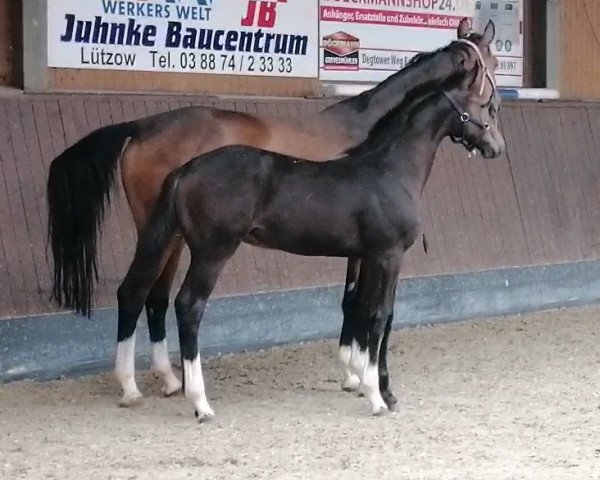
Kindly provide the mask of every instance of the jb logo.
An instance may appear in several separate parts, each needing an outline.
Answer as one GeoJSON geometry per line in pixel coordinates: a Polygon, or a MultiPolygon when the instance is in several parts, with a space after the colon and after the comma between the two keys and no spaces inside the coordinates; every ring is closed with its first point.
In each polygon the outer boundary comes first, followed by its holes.
{"type": "Polygon", "coordinates": [[[287,3],[287,0],[275,0],[271,1],[267,0],[249,0],[246,15],[241,21],[241,25],[246,27],[253,26],[257,26],[263,28],[271,28],[275,25],[276,19],[276,8],[279,3],[287,3]]]}

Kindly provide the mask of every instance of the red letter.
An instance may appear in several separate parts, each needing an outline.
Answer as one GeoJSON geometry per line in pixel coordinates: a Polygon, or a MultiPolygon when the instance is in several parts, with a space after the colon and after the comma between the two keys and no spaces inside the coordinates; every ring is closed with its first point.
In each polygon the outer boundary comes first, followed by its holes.
{"type": "Polygon", "coordinates": [[[256,0],[249,0],[248,5],[247,13],[245,18],[242,18],[241,23],[242,26],[251,26],[254,24],[254,20],[256,9],[256,0]]]}
{"type": "Polygon", "coordinates": [[[265,28],[271,28],[275,25],[276,15],[276,8],[277,2],[270,2],[261,2],[258,19],[258,26],[265,28]]]}

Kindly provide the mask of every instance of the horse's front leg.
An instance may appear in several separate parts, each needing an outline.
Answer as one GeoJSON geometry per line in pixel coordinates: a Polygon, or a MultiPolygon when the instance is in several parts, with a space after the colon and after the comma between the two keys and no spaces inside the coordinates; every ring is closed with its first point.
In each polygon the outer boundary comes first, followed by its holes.
{"type": "Polygon", "coordinates": [[[353,370],[360,378],[363,391],[371,404],[373,415],[379,415],[390,409],[380,390],[380,368],[379,364],[382,348],[387,349],[387,339],[384,343],[389,318],[392,314],[397,280],[401,265],[403,252],[393,251],[378,257],[362,261],[359,282],[360,287],[358,294],[356,328],[356,343],[352,349],[350,365],[353,370]]]}
{"type": "MultiPolygon", "coordinates": [[[[391,390],[387,360],[388,341],[390,332],[391,332],[393,321],[393,298],[392,300],[392,310],[388,317],[387,322],[381,344],[379,355],[379,361],[378,365],[379,369],[379,386],[382,397],[390,411],[395,411],[397,407],[397,400],[391,390]]],[[[395,292],[392,296],[395,297],[395,292]]]]}
{"type": "Polygon", "coordinates": [[[342,299],[343,322],[339,343],[338,357],[344,376],[344,380],[342,386],[343,390],[351,392],[357,390],[360,386],[360,378],[350,369],[350,361],[352,349],[352,344],[355,340],[356,309],[358,296],[358,286],[360,267],[360,259],[356,258],[349,258],[348,260],[343,300],[342,299]]]}

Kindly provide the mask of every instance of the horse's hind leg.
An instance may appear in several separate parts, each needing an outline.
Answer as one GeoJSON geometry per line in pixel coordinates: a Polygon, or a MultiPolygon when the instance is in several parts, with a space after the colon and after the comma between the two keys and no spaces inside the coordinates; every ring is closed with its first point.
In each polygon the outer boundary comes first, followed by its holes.
{"type": "Polygon", "coordinates": [[[216,283],[222,268],[237,248],[240,242],[236,240],[223,240],[212,248],[196,249],[190,246],[191,252],[191,261],[186,277],[175,301],[181,355],[183,363],[184,393],[194,406],[196,415],[199,421],[212,417],[214,413],[207,400],[202,372],[201,359],[198,344],[198,331],[207,301],[216,283]]]}
{"type": "MultiPolygon", "coordinates": [[[[168,166],[164,165],[164,160],[160,155],[161,150],[154,145],[134,140],[124,143],[121,164],[121,176],[123,185],[139,237],[147,223],[158,200],[162,185],[168,173],[168,166]]],[[[180,383],[173,373],[167,350],[165,326],[165,318],[168,307],[170,290],[183,243],[178,237],[170,242],[164,258],[166,262],[157,280],[152,283],[145,303],[150,337],[152,345],[152,367],[162,376],[164,384],[163,391],[166,395],[174,393],[180,388],[180,383]]],[[[124,333],[119,335],[119,341],[117,345],[116,372],[120,382],[124,392],[131,392],[130,395],[125,395],[122,402],[126,404],[128,396],[135,403],[141,396],[134,379],[135,369],[135,325],[125,329],[124,333]],[[128,335],[124,339],[121,335],[128,335]]]]}
{"type": "Polygon", "coordinates": [[[169,302],[169,296],[173,280],[176,273],[181,253],[184,245],[183,240],[178,237],[172,243],[172,249],[168,260],[161,274],[152,287],[145,302],[150,340],[152,345],[152,368],[163,380],[162,392],[166,396],[170,396],[182,389],[181,381],[175,376],[169,356],[166,334],[165,320],[169,302]]]}
{"type": "Polygon", "coordinates": [[[349,367],[353,342],[356,342],[355,337],[355,328],[358,285],[360,266],[360,259],[353,258],[349,258],[347,266],[346,278],[342,303],[343,317],[343,323],[339,342],[338,359],[343,370],[344,378],[342,389],[346,391],[354,391],[358,389],[360,385],[360,379],[349,367]]]}
{"type": "Polygon", "coordinates": [[[138,319],[149,291],[157,276],[160,271],[155,262],[147,262],[136,256],[125,278],[117,290],[118,304],[118,334],[115,367],[115,374],[123,390],[123,395],[119,403],[120,406],[130,406],[138,403],[142,396],[135,381],[135,332],[138,319]]]}

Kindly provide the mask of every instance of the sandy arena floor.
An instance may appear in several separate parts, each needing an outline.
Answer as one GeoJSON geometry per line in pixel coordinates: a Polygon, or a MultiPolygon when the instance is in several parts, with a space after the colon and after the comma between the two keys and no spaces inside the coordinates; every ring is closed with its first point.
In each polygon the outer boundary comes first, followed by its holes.
{"type": "Polygon", "coordinates": [[[395,333],[391,342],[390,367],[395,392],[403,406],[400,413],[372,419],[366,399],[340,391],[334,341],[209,360],[205,369],[209,399],[218,416],[209,423],[197,425],[191,408],[182,396],[166,399],[159,396],[159,383],[148,373],[139,374],[140,385],[147,398],[141,407],[129,410],[116,407],[120,391],[110,375],[39,384],[26,382],[0,386],[0,478],[107,479],[285,479],[345,479],[476,480],[535,479],[579,480],[600,478],[600,307],[586,308],[491,320],[412,329],[395,333]]]}

